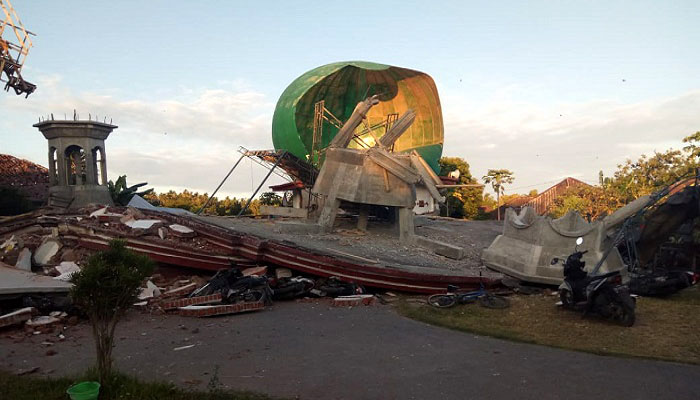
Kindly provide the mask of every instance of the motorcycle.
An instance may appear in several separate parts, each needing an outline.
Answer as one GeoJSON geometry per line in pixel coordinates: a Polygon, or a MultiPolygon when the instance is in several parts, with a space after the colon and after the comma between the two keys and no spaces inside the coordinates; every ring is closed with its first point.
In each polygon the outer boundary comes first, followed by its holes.
{"type": "MultiPolygon", "coordinates": [[[[597,314],[605,318],[614,320],[625,326],[632,326],[635,321],[635,301],[630,295],[628,288],[622,284],[622,279],[620,271],[614,271],[599,275],[589,275],[584,269],[586,263],[582,259],[586,251],[579,251],[578,247],[583,243],[583,239],[579,237],[576,241],[576,246],[574,252],[568,256],[563,264],[564,268],[564,281],[559,288],[560,299],[564,308],[574,310],[583,311],[584,317],[590,313],[597,314]]],[[[551,264],[556,264],[559,260],[555,258],[551,264]]]]}

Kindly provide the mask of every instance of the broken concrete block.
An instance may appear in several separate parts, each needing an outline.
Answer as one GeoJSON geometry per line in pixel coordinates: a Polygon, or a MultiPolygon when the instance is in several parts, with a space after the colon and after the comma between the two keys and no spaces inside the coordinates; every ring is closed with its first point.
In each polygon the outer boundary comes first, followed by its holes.
{"type": "Polygon", "coordinates": [[[42,243],[36,250],[34,254],[34,262],[39,265],[43,266],[48,264],[53,256],[57,253],[62,246],[61,242],[55,239],[49,238],[42,243]]]}
{"type": "Polygon", "coordinates": [[[25,325],[35,329],[39,327],[43,327],[58,323],[60,320],[59,318],[48,316],[39,316],[26,321],[25,325]]]}
{"type": "Polygon", "coordinates": [[[253,275],[260,276],[266,275],[267,271],[267,267],[265,266],[259,266],[257,267],[247,268],[243,270],[242,271],[243,276],[249,276],[253,275]]]}
{"type": "Polygon", "coordinates": [[[141,300],[145,300],[150,298],[157,297],[161,295],[161,291],[160,290],[153,282],[149,280],[146,284],[146,288],[142,288],[140,293],[138,297],[141,300]]]}
{"type": "Polygon", "coordinates": [[[146,218],[145,214],[136,208],[132,206],[128,206],[126,212],[127,215],[130,215],[134,217],[134,219],[144,219],[146,218]]]}
{"type": "Polygon", "coordinates": [[[130,220],[124,223],[126,225],[133,229],[148,229],[152,227],[156,224],[160,223],[163,221],[152,219],[144,219],[142,220],[130,220]]]}
{"type": "Polygon", "coordinates": [[[195,231],[188,227],[181,225],[177,224],[173,224],[169,226],[170,230],[177,236],[182,237],[194,237],[195,235],[195,231]]]}
{"type": "Polygon", "coordinates": [[[16,324],[22,323],[31,319],[33,314],[36,314],[37,310],[32,307],[26,307],[4,315],[0,315],[0,328],[16,324]]]}
{"type": "Polygon", "coordinates": [[[458,260],[462,259],[465,255],[462,247],[431,239],[421,236],[415,236],[414,240],[417,245],[431,250],[437,254],[450,258],[458,260]]]}
{"type": "Polygon", "coordinates": [[[96,218],[101,215],[103,215],[107,213],[107,207],[104,207],[93,212],[88,216],[91,218],[96,218]]]}
{"type": "Polygon", "coordinates": [[[66,251],[65,249],[61,255],[61,261],[75,262],[79,260],[80,258],[76,251],[73,249],[67,249],[66,251]]]}
{"type": "Polygon", "coordinates": [[[80,268],[75,262],[65,261],[60,263],[60,264],[54,268],[61,274],[58,276],[54,277],[54,279],[68,282],[71,278],[74,273],[80,271],[80,268]]]}
{"type": "Polygon", "coordinates": [[[32,258],[32,251],[27,248],[25,248],[20,251],[15,267],[22,270],[31,272],[32,264],[31,260],[32,258]]]}

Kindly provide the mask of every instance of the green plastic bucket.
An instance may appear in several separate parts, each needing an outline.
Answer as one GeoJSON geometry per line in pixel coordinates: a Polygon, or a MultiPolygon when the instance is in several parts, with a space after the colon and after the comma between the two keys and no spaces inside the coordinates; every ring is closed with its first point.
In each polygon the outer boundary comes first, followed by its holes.
{"type": "Polygon", "coordinates": [[[90,382],[81,382],[72,386],[67,389],[66,393],[70,396],[71,400],[94,400],[98,399],[100,384],[97,382],[88,381],[90,382]]]}

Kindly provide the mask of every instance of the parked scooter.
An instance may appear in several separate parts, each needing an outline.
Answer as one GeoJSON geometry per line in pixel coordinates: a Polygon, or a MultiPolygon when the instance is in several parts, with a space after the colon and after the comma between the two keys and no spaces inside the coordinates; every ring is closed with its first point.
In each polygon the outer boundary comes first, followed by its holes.
{"type": "MultiPolygon", "coordinates": [[[[635,301],[630,295],[628,288],[622,284],[622,278],[619,271],[614,271],[600,275],[590,275],[584,270],[585,264],[581,257],[588,251],[579,251],[578,247],[583,243],[583,239],[579,237],[576,241],[575,252],[568,256],[564,263],[564,281],[559,288],[560,299],[565,308],[584,312],[584,316],[590,313],[594,313],[606,318],[614,320],[625,326],[632,326],[635,321],[635,301]]],[[[556,264],[559,260],[555,258],[551,264],[556,264]]]]}

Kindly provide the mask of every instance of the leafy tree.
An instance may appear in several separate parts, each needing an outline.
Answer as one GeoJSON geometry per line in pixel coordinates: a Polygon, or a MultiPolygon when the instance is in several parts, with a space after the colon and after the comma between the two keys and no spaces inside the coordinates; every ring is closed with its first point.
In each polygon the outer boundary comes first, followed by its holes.
{"type": "MultiPolygon", "coordinates": [[[[481,188],[457,188],[448,190],[446,194],[446,210],[445,215],[455,218],[473,218],[477,217],[483,200],[481,188]]],[[[443,157],[439,159],[440,171],[439,175],[444,176],[458,169],[459,173],[458,184],[475,184],[479,182],[471,175],[469,164],[463,159],[456,157],[443,157]]]]}
{"type": "Polygon", "coordinates": [[[497,196],[497,217],[500,221],[500,196],[505,193],[504,185],[511,184],[514,180],[513,172],[509,170],[505,169],[489,169],[486,175],[482,177],[486,185],[487,184],[491,184],[497,196]]]}
{"type": "Polygon", "coordinates": [[[698,160],[700,157],[700,146],[697,144],[700,144],[700,131],[698,131],[693,134],[683,139],[683,143],[689,143],[683,148],[686,152],[690,153],[689,156],[695,160],[693,161],[697,164],[698,160]]]}
{"type": "Polygon", "coordinates": [[[537,189],[532,189],[528,194],[529,197],[534,197],[538,196],[538,192],[537,189]]]}
{"type": "MultiPolygon", "coordinates": [[[[171,190],[165,193],[153,193],[147,194],[144,198],[154,205],[159,206],[184,209],[193,212],[197,212],[207,201],[209,197],[206,193],[202,194],[185,190],[179,193],[171,190]]],[[[233,216],[238,214],[245,205],[247,199],[228,198],[221,199],[213,197],[203,212],[207,214],[223,216],[233,216]]],[[[254,198],[245,214],[246,215],[259,215],[259,200],[254,198]]]]}
{"type": "Polygon", "coordinates": [[[582,186],[569,188],[563,195],[554,200],[553,204],[547,212],[554,217],[560,217],[570,210],[577,210],[584,216],[589,215],[594,219],[610,214],[620,207],[640,197],[657,191],[677,181],[697,167],[700,151],[700,132],[695,133],[683,139],[683,142],[689,144],[681,150],[670,149],[664,152],[656,152],[651,156],[642,155],[636,161],[626,160],[624,164],[620,164],[612,177],[605,177],[601,170],[599,174],[599,186],[589,187],[582,186]]]}
{"type": "Polygon", "coordinates": [[[662,153],[656,152],[650,157],[643,155],[635,162],[628,159],[623,165],[618,165],[618,169],[607,186],[619,193],[625,203],[658,190],[676,181],[691,170],[692,164],[687,154],[681,151],[672,149],[662,153]]]}
{"type": "Polygon", "coordinates": [[[580,215],[591,220],[595,220],[610,214],[615,210],[625,204],[617,192],[604,187],[596,186],[579,185],[570,187],[561,195],[554,199],[547,213],[554,218],[558,218],[564,215],[571,210],[578,211],[580,215]]]}
{"type": "Polygon", "coordinates": [[[105,383],[111,374],[112,362],[112,351],[114,344],[114,333],[117,324],[127,311],[137,300],[141,285],[144,279],[152,273],[154,266],[153,262],[146,256],[137,254],[126,248],[126,241],[112,240],[107,250],[99,252],[91,256],[81,270],[72,275],[71,280],[74,285],[71,289],[70,295],[75,305],[84,311],[89,318],[91,324],[97,352],[97,366],[100,382],[105,383]]]}
{"type": "Polygon", "coordinates": [[[281,206],[282,204],[282,197],[273,192],[266,192],[261,194],[260,199],[260,205],[277,206],[281,206]]]}
{"type": "Polygon", "coordinates": [[[122,175],[114,182],[110,180],[108,183],[108,188],[113,201],[117,205],[126,206],[134,195],[138,195],[142,197],[153,192],[153,189],[148,189],[137,193],[137,189],[143,186],[147,185],[147,183],[141,183],[131,186],[127,186],[126,175],[122,175]]]}

